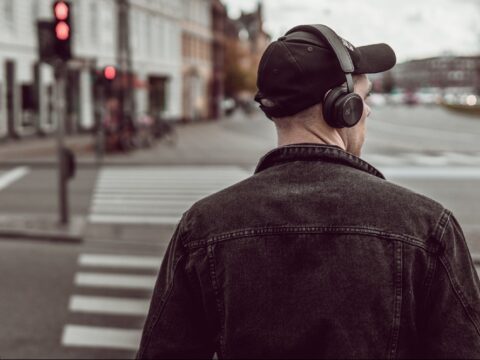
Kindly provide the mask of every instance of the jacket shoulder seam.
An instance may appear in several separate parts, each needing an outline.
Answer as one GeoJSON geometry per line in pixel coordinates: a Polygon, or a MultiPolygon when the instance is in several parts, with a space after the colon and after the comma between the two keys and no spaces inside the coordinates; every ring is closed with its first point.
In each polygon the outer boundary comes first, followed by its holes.
{"type": "Polygon", "coordinates": [[[280,226],[278,227],[269,227],[251,228],[225,233],[208,238],[197,240],[190,240],[183,245],[191,249],[242,238],[253,236],[270,236],[284,234],[357,234],[361,235],[382,237],[403,242],[423,249],[428,252],[437,253],[437,246],[428,245],[423,239],[408,235],[393,233],[365,227],[337,227],[333,226],[329,227],[321,226],[300,226],[296,227],[288,226],[280,226]]]}

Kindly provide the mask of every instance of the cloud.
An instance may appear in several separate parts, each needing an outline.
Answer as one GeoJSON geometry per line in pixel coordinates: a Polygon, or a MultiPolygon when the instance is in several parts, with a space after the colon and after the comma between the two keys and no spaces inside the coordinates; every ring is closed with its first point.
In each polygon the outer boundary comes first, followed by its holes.
{"type": "MultiPolygon", "coordinates": [[[[304,23],[323,23],[330,26],[337,32],[355,45],[362,45],[370,43],[386,42],[394,48],[400,61],[413,58],[435,56],[447,52],[462,55],[480,54],[480,0],[404,0],[399,2],[381,0],[310,0],[264,0],[266,28],[276,39],[293,26],[304,23]]],[[[257,0],[224,0],[234,12],[242,8],[250,11],[256,8],[257,0]]]]}

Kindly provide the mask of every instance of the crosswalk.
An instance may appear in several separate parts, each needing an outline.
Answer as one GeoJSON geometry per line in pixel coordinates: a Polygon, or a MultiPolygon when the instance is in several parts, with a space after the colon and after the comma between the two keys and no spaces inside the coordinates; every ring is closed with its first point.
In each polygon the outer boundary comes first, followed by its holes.
{"type": "Polygon", "coordinates": [[[372,164],[379,167],[386,166],[398,167],[407,166],[428,166],[480,166],[480,152],[458,152],[450,151],[428,152],[410,152],[400,152],[392,154],[368,153],[364,154],[363,158],[372,164]]]}
{"type": "Polygon", "coordinates": [[[100,171],[94,192],[90,212],[89,222],[99,224],[103,223],[142,224],[176,224],[183,213],[195,202],[208,195],[218,191],[248,177],[250,173],[238,167],[230,166],[205,167],[201,166],[179,167],[174,166],[168,167],[105,167],[100,171]]]}
{"type": "Polygon", "coordinates": [[[162,257],[124,255],[120,254],[105,254],[85,253],[78,256],[78,270],[74,278],[74,293],[70,296],[69,307],[69,321],[64,327],[61,341],[62,347],[88,350],[125,351],[132,355],[138,349],[144,320],[147,314],[158,270],[162,261],[162,257]],[[113,326],[117,321],[121,319],[122,326],[113,326]]]}

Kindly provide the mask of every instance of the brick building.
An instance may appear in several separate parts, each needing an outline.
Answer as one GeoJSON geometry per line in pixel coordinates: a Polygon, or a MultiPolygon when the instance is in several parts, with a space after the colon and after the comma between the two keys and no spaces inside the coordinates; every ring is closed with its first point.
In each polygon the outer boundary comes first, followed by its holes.
{"type": "Polygon", "coordinates": [[[237,94],[229,94],[240,98],[249,99],[256,90],[256,78],[258,66],[263,53],[271,41],[271,37],[264,31],[263,6],[260,0],[256,10],[250,13],[242,12],[239,18],[235,19],[229,19],[226,25],[226,34],[229,44],[229,51],[234,53],[240,70],[244,75],[247,80],[243,86],[245,90],[237,94]]]}

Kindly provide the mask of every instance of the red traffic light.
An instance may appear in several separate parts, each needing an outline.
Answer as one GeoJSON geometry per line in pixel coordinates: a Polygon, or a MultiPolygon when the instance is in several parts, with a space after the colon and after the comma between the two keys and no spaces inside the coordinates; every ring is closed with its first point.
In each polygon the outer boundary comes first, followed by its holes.
{"type": "Polygon", "coordinates": [[[70,35],[70,28],[68,24],[62,21],[57,24],[55,28],[55,31],[57,39],[62,40],[64,41],[69,39],[70,35]]]}
{"type": "Polygon", "coordinates": [[[106,66],[104,70],[104,75],[105,79],[110,80],[114,80],[116,77],[117,71],[115,67],[113,66],[106,66]]]}
{"type": "Polygon", "coordinates": [[[67,19],[69,15],[69,7],[65,2],[61,1],[59,2],[57,2],[54,6],[54,14],[56,19],[59,20],[63,21],[67,19]]]}
{"type": "Polygon", "coordinates": [[[73,33],[72,22],[72,9],[71,2],[66,0],[58,0],[53,3],[53,9],[52,7],[54,18],[52,24],[53,35],[55,40],[54,49],[55,56],[62,61],[69,61],[72,57],[72,46],[71,42],[73,33]]]}

